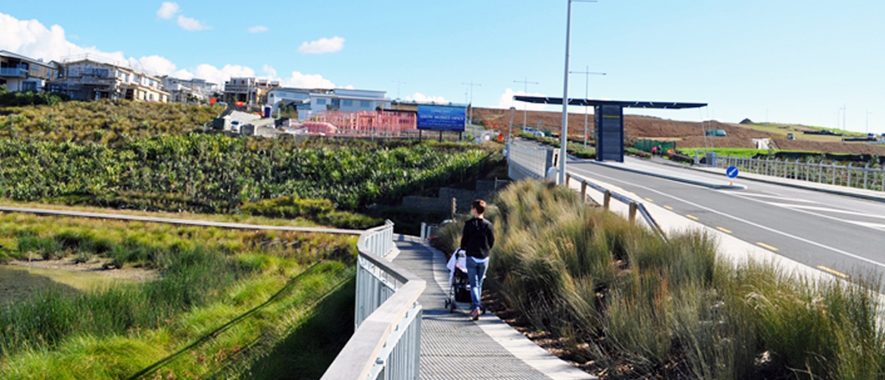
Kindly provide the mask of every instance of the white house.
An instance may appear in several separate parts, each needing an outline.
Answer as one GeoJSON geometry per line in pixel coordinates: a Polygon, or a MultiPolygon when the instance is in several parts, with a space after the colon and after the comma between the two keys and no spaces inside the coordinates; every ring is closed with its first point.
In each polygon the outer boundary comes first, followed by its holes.
{"type": "Polygon", "coordinates": [[[119,64],[101,62],[89,58],[63,64],[58,79],[52,80],[49,84],[50,90],[64,93],[76,100],[121,99],[154,102],[167,102],[169,98],[169,93],[163,90],[161,80],[156,77],[119,64]]]}
{"type": "Polygon", "coordinates": [[[8,91],[43,91],[46,86],[47,81],[55,78],[58,73],[58,65],[54,62],[45,63],[42,59],[34,59],[4,50],[0,50],[0,85],[5,85],[8,91]]]}

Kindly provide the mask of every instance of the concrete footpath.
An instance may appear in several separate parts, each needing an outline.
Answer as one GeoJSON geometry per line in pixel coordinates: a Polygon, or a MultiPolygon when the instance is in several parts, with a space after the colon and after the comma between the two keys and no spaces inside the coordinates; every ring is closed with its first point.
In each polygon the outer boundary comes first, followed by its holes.
{"type": "Polygon", "coordinates": [[[483,314],[478,321],[471,320],[466,310],[456,310],[452,314],[444,307],[448,292],[448,272],[445,266],[445,254],[424,244],[416,237],[397,235],[395,239],[398,250],[394,262],[427,281],[427,288],[418,300],[423,308],[420,367],[420,379],[432,380],[453,379],[509,379],[516,380],[531,379],[558,380],[597,379],[544,350],[502,321],[492,313],[483,314]]]}

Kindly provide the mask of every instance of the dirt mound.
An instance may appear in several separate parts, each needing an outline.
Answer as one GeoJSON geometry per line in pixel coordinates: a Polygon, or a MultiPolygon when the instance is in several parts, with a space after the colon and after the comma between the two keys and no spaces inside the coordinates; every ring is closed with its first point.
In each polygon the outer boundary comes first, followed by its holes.
{"type": "MultiPolygon", "coordinates": [[[[680,121],[644,116],[625,116],[625,134],[627,139],[657,139],[667,141],[675,141],[678,148],[701,147],[728,148],[757,148],[751,139],[771,138],[777,149],[786,150],[813,151],[836,153],[865,154],[875,154],[885,156],[885,146],[862,143],[822,142],[799,140],[787,140],[783,134],[773,134],[769,132],[756,130],[736,124],[727,124],[714,121],[705,123],[680,121]],[[704,128],[726,130],[727,137],[704,137],[704,128]]],[[[506,109],[475,108],[474,119],[486,126],[506,134],[510,118],[510,111],[506,109]]],[[[527,111],[526,125],[533,127],[540,126],[540,130],[547,130],[559,135],[561,127],[561,112],[527,111]]],[[[584,113],[569,113],[569,135],[582,136],[584,127],[584,113]]],[[[513,115],[513,124],[516,132],[523,124],[523,112],[517,109],[513,115]]],[[[595,127],[593,113],[588,116],[588,133],[592,134],[595,127]]],[[[793,127],[797,130],[814,130],[806,127],[793,127]]]]}
{"type": "MultiPolygon", "coordinates": [[[[625,119],[625,134],[628,139],[653,138],[663,138],[668,140],[697,138],[701,140],[699,145],[686,145],[677,143],[677,146],[706,146],[703,142],[704,129],[724,129],[729,136],[749,140],[745,143],[734,139],[726,139],[735,143],[729,147],[753,147],[750,138],[765,138],[769,137],[766,133],[717,122],[705,122],[703,126],[700,122],[689,122],[664,119],[653,117],[627,115],[625,119]]],[[[506,132],[510,121],[510,111],[502,109],[476,108],[474,112],[474,119],[486,126],[496,130],[506,132]]],[[[558,134],[561,127],[561,113],[541,111],[527,111],[526,124],[532,127],[538,127],[542,130],[548,130],[558,134]]],[[[584,113],[570,113],[568,118],[569,128],[569,134],[579,136],[583,133],[584,123],[584,113]]],[[[522,127],[523,121],[523,111],[516,110],[513,116],[513,122],[514,128],[522,127]]],[[[588,130],[591,134],[595,127],[594,118],[592,112],[588,117],[588,130]]],[[[693,144],[695,139],[690,140],[693,144]]]]}

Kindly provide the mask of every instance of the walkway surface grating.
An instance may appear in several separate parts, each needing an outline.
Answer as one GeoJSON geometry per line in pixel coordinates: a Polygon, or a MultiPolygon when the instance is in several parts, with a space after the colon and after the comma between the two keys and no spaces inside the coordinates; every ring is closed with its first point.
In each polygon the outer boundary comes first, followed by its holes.
{"type": "MultiPolygon", "coordinates": [[[[552,379],[516,356],[486,333],[480,325],[469,318],[465,311],[450,312],[443,306],[448,292],[436,282],[440,275],[446,276],[444,258],[440,252],[427,247],[419,242],[417,238],[402,237],[395,243],[400,252],[395,259],[396,263],[427,282],[427,287],[419,300],[424,309],[422,321],[420,379],[432,380],[447,379],[511,379],[515,380],[532,379],[552,379]]],[[[493,315],[486,314],[480,319],[497,318],[493,315]]]]}

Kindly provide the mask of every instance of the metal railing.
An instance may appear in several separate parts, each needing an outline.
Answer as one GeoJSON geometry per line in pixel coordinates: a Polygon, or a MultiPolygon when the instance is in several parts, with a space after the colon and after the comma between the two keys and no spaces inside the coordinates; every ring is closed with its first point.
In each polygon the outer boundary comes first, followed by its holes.
{"type": "Polygon", "coordinates": [[[547,176],[547,172],[551,167],[555,167],[559,156],[559,151],[549,147],[539,146],[531,144],[522,144],[517,141],[512,141],[508,146],[507,160],[508,162],[508,175],[511,179],[520,180],[520,179],[533,178],[539,180],[545,180],[547,176]]]}
{"type": "Polygon", "coordinates": [[[0,76],[12,76],[24,78],[28,77],[28,70],[22,67],[5,67],[0,69],[0,76]]]}
{"type": "Polygon", "coordinates": [[[354,334],[321,378],[326,380],[351,379],[396,379],[417,379],[419,373],[422,307],[417,301],[426,286],[425,281],[384,258],[393,248],[393,224],[388,221],[385,225],[370,229],[361,234],[357,245],[358,251],[355,327],[354,334]]]}
{"type": "Polygon", "coordinates": [[[611,198],[628,205],[628,213],[627,218],[631,223],[635,223],[637,219],[637,213],[641,216],[648,226],[662,239],[666,241],[668,238],[660,226],[655,220],[642,203],[637,201],[599,185],[586,178],[570,173],[566,173],[566,187],[568,187],[572,179],[578,180],[581,185],[581,200],[586,201],[588,187],[593,189],[603,194],[603,207],[607,210],[611,210],[611,198]]]}
{"type": "Polygon", "coordinates": [[[730,166],[735,166],[741,171],[751,173],[784,178],[873,190],[885,191],[885,168],[874,168],[868,163],[864,166],[853,166],[853,162],[843,166],[835,162],[826,165],[823,160],[816,163],[810,162],[802,162],[798,159],[791,161],[786,159],[780,160],[770,158],[764,159],[724,156],[720,156],[717,162],[717,167],[726,168],[730,166]]]}

